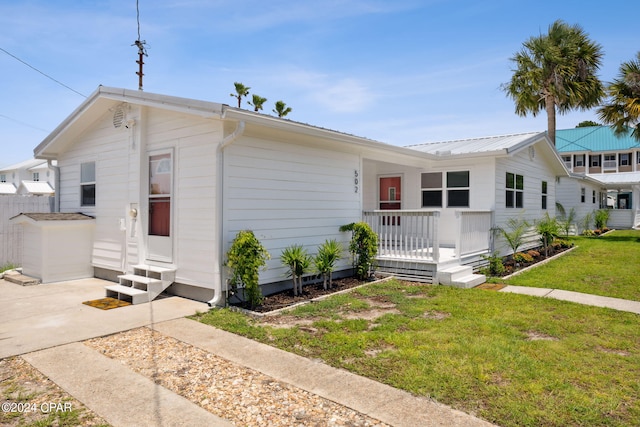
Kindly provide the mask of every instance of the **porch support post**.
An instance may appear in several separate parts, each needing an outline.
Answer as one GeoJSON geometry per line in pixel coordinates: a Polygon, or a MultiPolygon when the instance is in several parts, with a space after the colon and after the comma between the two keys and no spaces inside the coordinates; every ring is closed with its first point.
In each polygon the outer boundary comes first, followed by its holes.
{"type": "Polygon", "coordinates": [[[433,213],[433,225],[434,223],[433,232],[433,258],[435,262],[439,262],[439,236],[438,232],[439,228],[439,221],[440,213],[441,212],[437,211],[433,213]]]}

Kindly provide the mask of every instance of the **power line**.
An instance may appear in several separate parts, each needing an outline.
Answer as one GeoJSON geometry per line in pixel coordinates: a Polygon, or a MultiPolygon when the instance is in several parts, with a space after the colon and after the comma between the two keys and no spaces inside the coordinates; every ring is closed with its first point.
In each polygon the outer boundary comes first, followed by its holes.
{"type": "Polygon", "coordinates": [[[87,97],[87,96],[75,90],[59,81],[43,72],[31,65],[14,55],[7,51],[1,47],[0,46],[0,50],[13,58],[39,73],[51,80],[77,94],[85,98],[87,97]]]}
{"type": "Polygon", "coordinates": [[[22,125],[28,127],[47,133],[49,133],[49,131],[43,129],[38,127],[21,121],[10,117],[0,113],[0,117],[14,122],[22,125]]]}

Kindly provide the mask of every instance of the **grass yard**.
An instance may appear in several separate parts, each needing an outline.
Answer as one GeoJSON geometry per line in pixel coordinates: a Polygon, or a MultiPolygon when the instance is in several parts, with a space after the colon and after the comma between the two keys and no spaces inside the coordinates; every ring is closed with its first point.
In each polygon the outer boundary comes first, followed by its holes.
{"type": "MultiPolygon", "coordinates": [[[[502,426],[627,426],[640,424],[640,315],[550,299],[475,289],[467,290],[392,280],[371,285],[321,302],[299,307],[284,314],[291,324],[304,321],[304,326],[283,328],[228,310],[214,310],[198,316],[197,320],[309,358],[319,358],[330,364],[419,395],[429,397],[502,426]]],[[[547,274],[532,271],[517,279],[520,286],[532,274],[542,274],[538,285],[629,298],[639,299],[637,269],[640,246],[638,232],[618,232],[601,239],[575,239],[580,248],[540,269],[547,274]],[[579,282],[591,276],[591,284],[580,287],[579,282]],[[582,279],[572,276],[584,271],[582,279]],[[611,260],[619,256],[626,261],[611,260]]]]}
{"type": "Polygon", "coordinates": [[[640,301],[640,230],[618,230],[599,237],[574,237],[569,239],[578,247],[569,253],[550,263],[532,269],[503,282],[513,285],[559,289],[632,300],[640,301]]]}

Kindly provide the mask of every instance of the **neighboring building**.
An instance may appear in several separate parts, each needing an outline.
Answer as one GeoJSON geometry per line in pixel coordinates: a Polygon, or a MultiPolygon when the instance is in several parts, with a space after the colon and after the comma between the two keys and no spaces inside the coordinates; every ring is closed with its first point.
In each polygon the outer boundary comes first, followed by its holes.
{"type": "Polygon", "coordinates": [[[567,203],[566,209],[573,207],[584,214],[590,209],[611,208],[608,227],[623,228],[640,227],[640,142],[631,136],[631,130],[625,135],[618,137],[609,126],[595,126],[561,130],[556,131],[556,149],[560,154],[566,167],[576,176],[588,177],[590,180],[580,180],[584,185],[577,185],[576,182],[560,181],[560,189],[567,183],[567,187],[560,190],[565,196],[559,198],[560,203],[567,203]],[[580,195],[580,200],[568,200],[571,195],[580,195]],[[593,202],[595,196],[597,202],[593,202]]]}
{"type": "MultiPolygon", "coordinates": [[[[380,237],[378,264],[382,272],[400,274],[429,282],[468,286],[481,283],[485,278],[472,272],[494,248],[492,228],[515,216],[538,218],[546,212],[555,215],[555,178],[568,173],[545,133],[516,135],[404,147],[395,146],[221,104],[100,86],[34,150],[36,157],[58,161],[60,176],[56,197],[61,213],[81,213],[94,217],[90,262],[94,276],[120,281],[120,285],[109,286],[107,294],[143,302],[165,286],[171,293],[222,305],[229,273],[224,268],[225,254],[238,231],[251,228],[272,255],[267,268],[259,278],[266,294],[291,285],[279,260],[282,250],[292,244],[303,244],[311,254],[328,238],[347,244],[351,235],[339,232],[339,226],[362,220],[368,221],[380,237]]],[[[346,272],[352,267],[347,256],[337,268],[346,272]]],[[[30,221],[23,215],[15,221],[30,221]]]]}
{"type": "Polygon", "coordinates": [[[0,195],[11,195],[15,194],[26,195],[52,195],[55,191],[55,177],[54,168],[49,165],[48,162],[41,159],[33,159],[4,167],[0,169],[0,195]]]}

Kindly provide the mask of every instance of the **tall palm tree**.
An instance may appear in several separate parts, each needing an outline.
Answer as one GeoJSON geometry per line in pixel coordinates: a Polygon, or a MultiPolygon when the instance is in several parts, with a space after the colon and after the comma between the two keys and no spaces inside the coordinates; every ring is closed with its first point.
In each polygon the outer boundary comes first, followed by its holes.
{"type": "Polygon", "coordinates": [[[286,115],[292,111],[292,108],[286,106],[286,103],[280,100],[275,103],[275,109],[271,110],[275,113],[281,118],[286,116],[286,115]]]}
{"type": "Polygon", "coordinates": [[[231,93],[230,96],[233,97],[237,98],[238,104],[238,108],[241,108],[241,103],[242,97],[246,97],[249,93],[250,87],[247,87],[243,85],[244,84],[238,82],[234,82],[235,89],[236,93],[231,93]]]}
{"type": "Polygon", "coordinates": [[[523,49],[512,57],[511,61],[517,65],[510,82],[503,84],[502,88],[515,102],[515,112],[522,117],[530,113],[535,117],[542,110],[547,112],[549,138],[555,145],[556,112],[563,114],[573,109],[588,109],[598,105],[604,94],[603,86],[596,74],[600,66],[603,53],[600,45],[590,40],[580,26],[567,24],[559,19],[549,27],[548,33],[533,37],[523,43],[523,49]]]}
{"type": "Polygon", "coordinates": [[[263,105],[267,100],[267,98],[261,97],[259,95],[253,94],[252,97],[252,102],[248,102],[248,104],[254,106],[254,111],[258,112],[258,111],[263,109],[263,105]]]}
{"type": "Polygon", "coordinates": [[[638,52],[635,59],[621,64],[619,71],[619,76],[611,83],[607,85],[608,102],[598,109],[599,118],[604,122],[611,125],[616,135],[621,135],[626,133],[630,127],[634,127],[632,134],[637,140],[640,140],[640,128],[638,127],[640,123],[640,52],[638,52]]]}

